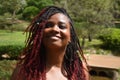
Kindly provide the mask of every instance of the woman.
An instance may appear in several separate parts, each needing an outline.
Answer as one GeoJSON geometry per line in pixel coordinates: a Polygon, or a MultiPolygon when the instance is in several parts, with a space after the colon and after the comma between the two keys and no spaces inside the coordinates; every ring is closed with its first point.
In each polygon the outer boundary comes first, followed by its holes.
{"type": "Polygon", "coordinates": [[[79,40],[74,30],[72,21],[68,14],[67,13],[63,8],[59,8],[54,6],[50,6],[42,10],[38,16],[32,21],[30,26],[27,29],[29,32],[28,38],[26,43],[26,47],[23,53],[22,57],[13,74],[11,80],[88,80],[88,74],[86,66],[83,63],[84,57],[82,53],[82,51],[79,44],[79,40]]]}

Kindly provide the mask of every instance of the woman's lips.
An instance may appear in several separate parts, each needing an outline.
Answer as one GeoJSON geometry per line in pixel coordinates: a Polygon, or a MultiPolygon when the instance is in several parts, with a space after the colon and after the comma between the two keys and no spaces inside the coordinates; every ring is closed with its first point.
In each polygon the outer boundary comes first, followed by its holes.
{"type": "Polygon", "coordinates": [[[62,37],[54,36],[49,37],[52,39],[60,39],[62,37]]]}
{"type": "Polygon", "coordinates": [[[61,39],[61,37],[59,36],[49,36],[50,39],[57,40],[61,39]]]}

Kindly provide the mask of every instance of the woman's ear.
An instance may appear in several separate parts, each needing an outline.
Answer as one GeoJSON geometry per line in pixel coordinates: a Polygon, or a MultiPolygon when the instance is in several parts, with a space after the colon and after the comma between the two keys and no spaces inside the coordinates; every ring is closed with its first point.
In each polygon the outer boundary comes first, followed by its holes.
{"type": "Polygon", "coordinates": [[[68,41],[68,46],[71,42],[72,41],[68,41]]]}

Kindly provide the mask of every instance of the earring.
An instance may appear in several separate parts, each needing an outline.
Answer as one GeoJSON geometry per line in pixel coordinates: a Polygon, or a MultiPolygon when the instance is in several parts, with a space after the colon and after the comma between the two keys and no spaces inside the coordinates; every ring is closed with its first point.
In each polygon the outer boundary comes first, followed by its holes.
{"type": "Polygon", "coordinates": [[[39,22],[35,23],[38,25],[39,25],[39,22]]]}

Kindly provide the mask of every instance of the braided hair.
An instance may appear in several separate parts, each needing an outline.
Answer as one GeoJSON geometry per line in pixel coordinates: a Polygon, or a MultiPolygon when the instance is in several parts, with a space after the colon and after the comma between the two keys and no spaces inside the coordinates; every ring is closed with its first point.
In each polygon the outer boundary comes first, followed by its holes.
{"type": "Polygon", "coordinates": [[[82,59],[79,57],[82,56],[84,58],[82,51],[80,47],[79,39],[78,38],[73,27],[73,22],[70,17],[67,13],[63,8],[59,8],[54,6],[51,6],[44,9],[36,16],[28,27],[26,31],[29,32],[27,40],[26,39],[26,44],[25,49],[24,49],[22,54],[25,55],[24,58],[21,59],[20,63],[19,63],[22,67],[19,73],[20,74],[24,74],[25,76],[25,80],[46,80],[46,60],[45,49],[42,44],[43,31],[47,20],[53,15],[57,13],[61,13],[68,17],[70,25],[71,25],[70,30],[71,38],[71,42],[69,42],[68,47],[67,45],[65,56],[64,54],[64,59],[62,65],[62,72],[65,77],[69,80],[85,80],[85,75],[83,69],[82,59]]]}

